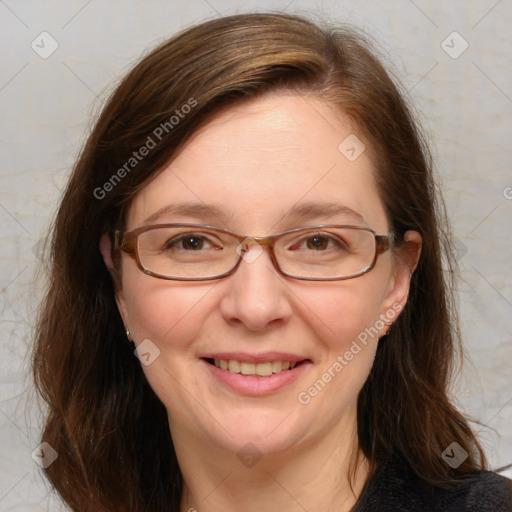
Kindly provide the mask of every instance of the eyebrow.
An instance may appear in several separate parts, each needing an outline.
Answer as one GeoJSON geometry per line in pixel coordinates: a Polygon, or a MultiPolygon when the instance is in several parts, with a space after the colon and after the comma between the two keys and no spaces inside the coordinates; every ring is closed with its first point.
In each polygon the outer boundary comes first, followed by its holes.
{"type": "MultiPolygon", "coordinates": [[[[228,210],[220,204],[214,203],[209,204],[198,202],[181,202],[167,205],[159,209],[144,220],[144,225],[154,222],[158,219],[165,215],[173,215],[191,217],[203,221],[216,218],[226,224],[235,216],[234,213],[228,210]]],[[[336,203],[328,202],[322,203],[308,202],[297,204],[292,207],[280,220],[286,219],[299,220],[303,221],[315,218],[329,219],[335,216],[341,216],[348,217],[355,221],[365,223],[364,217],[352,209],[346,206],[336,203]]]]}
{"type": "Polygon", "coordinates": [[[164,215],[173,215],[191,217],[203,220],[207,219],[216,218],[225,222],[233,217],[233,213],[227,211],[219,204],[213,203],[209,204],[198,202],[182,202],[178,203],[172,203],[161,208],[144,220],[144,224],[152,223],[164,215]]]}

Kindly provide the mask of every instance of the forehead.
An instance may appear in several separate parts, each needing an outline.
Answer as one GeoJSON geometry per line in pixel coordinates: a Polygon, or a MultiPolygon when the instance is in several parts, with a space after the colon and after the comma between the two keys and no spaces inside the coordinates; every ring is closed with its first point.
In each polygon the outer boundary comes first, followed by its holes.
{"type": "MultiPolygon", "coordinates": [[[[148,223],[202,221],[192,215],[171,206],[180,203],[195,203],[199,206],[214,205],[218,224],[236,231],[254,234],[268,234],[269,229],[295,227],[299,219],[293,216],[317,204],[341,205],[338,219],[343,222],[343,212],[353,211],[362,218],[362,222],[380,231],[387,230],[386,215],[378,194],[371,160],[367,151],[363,151],[355,160],[347,158],[346,139],[357,146],[356,130],[349,118],[317,99],[297,94],[273,94],[236,106],[221,113],[192,136],[178,156],[152,181],[136,195],[128,212],[127,228],[131,229],[148,223]]],[[[359,145],[353,149],[360,151],[363,146],[359,145]]]]}

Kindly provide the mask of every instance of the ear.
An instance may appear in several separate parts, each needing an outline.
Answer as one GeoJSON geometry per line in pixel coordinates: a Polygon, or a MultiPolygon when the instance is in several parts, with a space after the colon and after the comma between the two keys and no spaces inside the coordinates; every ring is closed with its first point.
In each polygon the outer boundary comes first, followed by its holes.
{"type": "Polygon", "coordinates": [[[115,271],[112,259],[112,246],[110,237],[108,233],[104,233],[100,240],[100,251],[102,255],[104,263],[111,274],[115,271]]]}
{"type": "MultiPolygon", "coordinates": [[[[398,251],[394,265],[394,271],[391,277],[387,295],[383,303],[383,308],[381,312],[381,318],[387,319],[391,323],[395,321],[397,316],[402,311],[406,304],[408,297],[412,275],[416,268],[420,257],[422,244],[421,235],[415,231],[407,231],[404,236],[404,241],[398,251]]],[[[383,330],[382,335],[386,334],[391,325],[386,325],[383,330]]]]}
{"type": "Polygon", "coordinates": [[[108,233],[104,233],[101,238],[99,247],[105,264],[111,276],[114,285],[115,293],[115,299],[124,324],[127,329],[129,328],[129,317],[126,302],[122,288],[121,276],[115,268],[112,259],[112,245],[110,237],[108,233]]]}

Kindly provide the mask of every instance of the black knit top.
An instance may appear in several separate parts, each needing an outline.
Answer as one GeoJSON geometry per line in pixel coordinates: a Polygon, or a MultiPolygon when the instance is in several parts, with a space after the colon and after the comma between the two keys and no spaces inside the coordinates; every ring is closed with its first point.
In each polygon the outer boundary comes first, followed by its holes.
{"type": "Polygon", "coordinates": [[[508,512],[512,512],[512,481],[496,473],[488,471],[480,471],[464,480],[458,485],[448,490],[427,485],[415,474],[405,460],[398,456],[390,456],[385,462],[378,467],[367,483],[356,505],[352,508],[352,512],[508,512]]]}

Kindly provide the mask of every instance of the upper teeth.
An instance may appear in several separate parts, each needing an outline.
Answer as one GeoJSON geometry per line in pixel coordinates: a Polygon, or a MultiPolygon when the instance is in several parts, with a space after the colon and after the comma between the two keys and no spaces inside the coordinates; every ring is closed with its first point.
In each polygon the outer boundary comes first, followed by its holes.
{"type": "Polygon", "coordinates": [[[240,373],[244,375],[257,375],[263,377],[278,373],[284,370],[292,369],[296,366],[297,362],[281,361],[277,361],[258,363],[241,362],[241,361],[234,360],[214,359],[215,366],[225,370],[228,370],[233,373],[240,373]]]}

